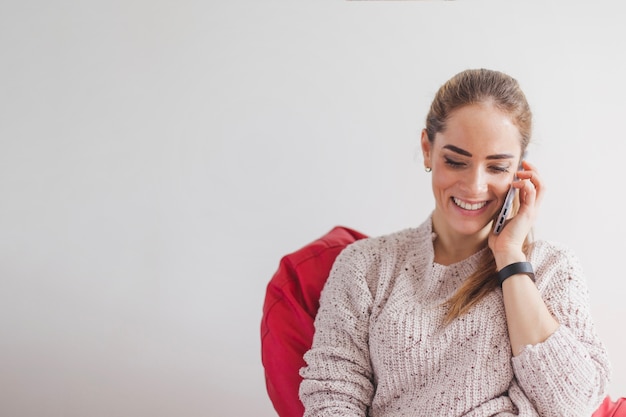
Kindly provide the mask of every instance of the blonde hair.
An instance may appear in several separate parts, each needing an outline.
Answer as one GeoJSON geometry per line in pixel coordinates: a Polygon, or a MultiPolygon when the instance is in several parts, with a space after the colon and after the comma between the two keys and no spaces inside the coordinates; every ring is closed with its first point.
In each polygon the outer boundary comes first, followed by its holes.
{"type": "MultiPolygon", "coordinates": [[[[446,123],[453,111],[467,105],[488,102],[508,114],[520,133],[520,147],[523,154],[530,142],[532,127],[532,114],[526,98],[516,79],[499,71],[484,69],[472,69],[459,72],[438,89],[426,119],[426,131],[429,142],[433,143],[437,133],[446,130],[446,123]]],[[[486,295],[498,287],[499,283],[494,277],[496,266],[492,252],[488,251],[487,255],[483,257],[475,272],[467,278],[451,298],[447,301],[448,311],[444,320],[447,324],[465,313],[486,295]]],[[[520,203],[516,197],[513,208],[513,214],[517,213],[520,203]]],[[[531,240],[529,235],[525,241],[523,249],[526,253],[531,240]]]]}

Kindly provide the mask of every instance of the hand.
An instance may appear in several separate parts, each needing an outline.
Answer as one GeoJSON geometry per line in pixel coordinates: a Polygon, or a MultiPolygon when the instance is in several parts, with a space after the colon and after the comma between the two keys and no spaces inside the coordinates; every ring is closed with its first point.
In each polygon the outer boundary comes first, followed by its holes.
{"type": "Polygon", "coordinates": [[[494,254],[497,264],[503,263],[502,267],[512,262],[522,261],[526,258],[518,259],[523,256],[522,248],[525,238],[530,232],[535,221],[539,206],[545,190],[545,188],[535,167],[530,163],[523,161],[522,166],[524,170],[517,173],[518,180],[513,182],[513,187],[518,189],[520,207],[518,213],[512,218],[507,221],[499,236],[491,233],[488,240],[489,246],[494,254]]]}

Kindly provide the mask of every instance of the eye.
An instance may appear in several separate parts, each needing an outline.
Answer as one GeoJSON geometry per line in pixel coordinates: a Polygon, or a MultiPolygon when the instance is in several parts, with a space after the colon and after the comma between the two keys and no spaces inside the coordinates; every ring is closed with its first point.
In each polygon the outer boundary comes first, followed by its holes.
{"type": "Polygon", "coordinates": [[[447,165],[453,168],[461,168],[465,166],[466,164],[462,162],[454,160],[448,157],[444,157],[445,163],[447,165]]]}
{"type": "Polygon", "coordinates": [[[503,166],[505,165],[493,165],[495,166],[490,166],[490,170],[493,172],[498,173],[508,173],[510,168],[510,166],[509,165],[503,166]]]}

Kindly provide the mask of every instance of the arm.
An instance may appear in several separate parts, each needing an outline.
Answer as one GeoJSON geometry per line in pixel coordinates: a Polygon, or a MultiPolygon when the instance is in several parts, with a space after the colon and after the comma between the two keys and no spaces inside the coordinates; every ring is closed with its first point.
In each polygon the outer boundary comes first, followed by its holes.
{"type": "MultiPolygon", "coordinates": [[[[520,386],[542,416],[588,416],[601,402],[608,384],[608,363],[604,349],[596,336],[589,309],[586,285],[575,258],[569,253],[551,248],[545,249],[544,258],[535,261],[537,285],[526,275],[514,275],[503,282],[502,289],[509,336],[514,357],[512,361],[516,378],[520,386]]],[[[513,184],[519,189],[520,210],[498,236],[490,235],[489,244],[494,254],[498,270],[512,263],[527,260],[521,247],[532,226],[543,191],[542,183],[534,167],[524,161],[525,170],[518,173],[519,180],[513,184]]]]}
{"type": "MultiPolygon", "coordinates": [[[[517,274],[505,280],[502,287],[509,336],[513,355],[517,357],[525,345],[534,345],[544,341],[559,328],[559,324],[548,309],[534,283],[527,275],[517,274]]],[[[526,255],[523,251],[524,241],[530,232],[544,191],[542,183],[534,167],[525,160],[522,165],[525,170],[517,173],[519,180],[514,182],[513,186],[519,190],[520,209],[515,217],[505,226],[500,235],[489,235],[489,245],[495,257],[497,271],[515,262],[527,261],[526,255]]]]}
{"type": "Polygon", "coordinates": [[[547,308],[560,324],[557,330],[543,342],[526,346],[512,361],[514,372],[521,387],[540,413],[546,416],[590,416],[606,395],[609,380],[610,368],[606,352],[596,333],[590,310],[587,288],[583,277],[582,270],[576,258],[569,252],[550,247],[543,259],[537,262],[538,289],[547,308]]]}
{"type": "MultiPolygon", "coordinates": [[[[505,280],[502,285],[503,299],[512,353],[515,356],[519,355],[526,345],[535,345],[544,341],[558,329],[559,323],[553,316],[544,302],[535,284],[527,275],[517,274],[505,280]]],[[[518,256],[503,256],[495,259],[498,271],[512,263],[526,261],[526,256],[522,253],[518,256]]]]}
{"type": "Polygon", "coordinates": [[[315,333],[312,347],[305,355],[306,367],[302,368],[301,373],[303,380],[300,387],[300,396],[305,408],[305,417],[338,416],[365,416],[373,395],[372,372],[369,358],[368,339],[368,329],[370,309],[372,297],[364,277],[363,265],[366,263],[362,253],[354,251],[354,246],[348,246],[338,257],[320,297],[320,307],[315,320],[315,333]]]}

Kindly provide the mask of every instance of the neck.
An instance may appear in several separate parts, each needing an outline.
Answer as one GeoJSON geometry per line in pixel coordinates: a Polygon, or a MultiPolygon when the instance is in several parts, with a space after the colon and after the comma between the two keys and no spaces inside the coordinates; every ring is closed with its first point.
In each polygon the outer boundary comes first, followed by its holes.
{"type": "Polygon", "coordinates": [[[434,261],[443,265],[448,265],[462,261],[480,250],[487,245],[487,238],[490,229],[488,225],[483,231],[469,235],[461,235],[451,231],[443,227],[437,227],[437,222],[433,216],[433,231],[436,236],[433,243],[434,253],[434,261]]]}

